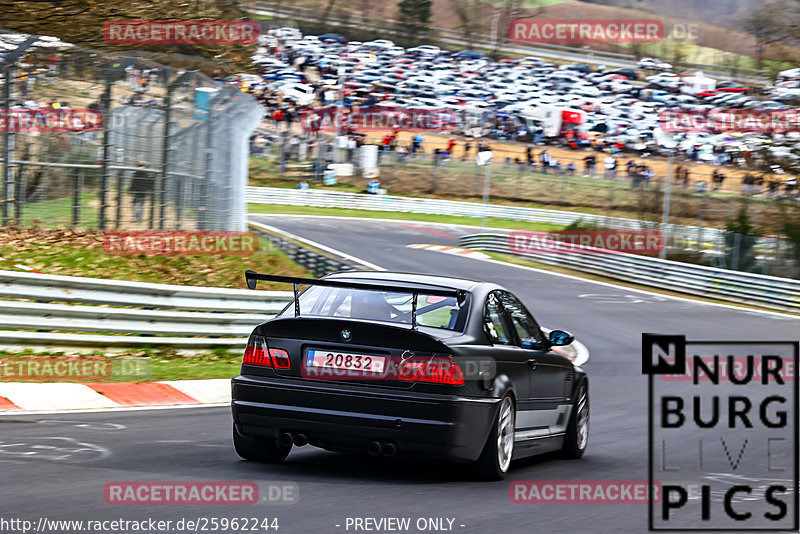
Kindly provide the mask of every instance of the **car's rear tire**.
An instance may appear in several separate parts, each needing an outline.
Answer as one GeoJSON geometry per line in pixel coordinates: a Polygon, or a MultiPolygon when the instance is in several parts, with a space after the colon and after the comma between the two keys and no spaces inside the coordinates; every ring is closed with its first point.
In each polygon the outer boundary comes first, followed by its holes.
{"type": "Polygon", "coordinates": [[[492,480],[496,481],[504,479],[510,467],[511,458],[513,454],[514,443],[515,406],[513,398],[507,394],[501,402],[498,414],[483,450],[475,465],[476,474],[483,480],[492,480]]]}
{"type": "Polygon", "coordinates": [[[275,440],[252,438],[240,435],[235,425],[233,425],[233,437],[234,447],[238,455],[242,458],[251,461],[265,463],[280,463],[287,457],[293,445],[281,445],[275,440]]]}
{"type": "Polygon", "coordinates": [[[578,386],[573,402],[573,406],[566,432],[565,439],[562,449],[562,456],[569,459],[577,459],[582,457],[588,443],[589,421],[589,397],[587,380],[583,380],[578,386]]]}

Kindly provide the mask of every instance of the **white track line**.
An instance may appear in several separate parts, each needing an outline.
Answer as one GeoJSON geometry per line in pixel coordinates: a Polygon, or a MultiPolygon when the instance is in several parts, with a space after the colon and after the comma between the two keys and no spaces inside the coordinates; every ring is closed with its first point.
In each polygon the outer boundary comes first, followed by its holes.
{"type": "Polygon", "coordinates": [[[284,235],[292,239],[302,242],[311,246],[338,256],[362,265],[368,268],[378,271],[386,271],[386,269],[374,264],[324,245],[271,226],[261,223],[250,221],[248,223],[260,228],[284,235]]]}

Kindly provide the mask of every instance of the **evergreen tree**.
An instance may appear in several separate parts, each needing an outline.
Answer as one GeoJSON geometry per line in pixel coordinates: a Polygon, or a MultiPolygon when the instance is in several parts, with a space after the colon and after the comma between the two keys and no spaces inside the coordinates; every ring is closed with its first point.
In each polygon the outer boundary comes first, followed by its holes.
{"type": "Polygon", "coordinates": [[[726,266],[731,269],[748,272],[755,272],[757,265],[755,246],[756,239],[759,235],[755,227],[751,222],[748,212],[748,203],[744,200],[736,217],[726,222],[724,238],[726,266]]]}
{"type": "Polygon", "coordinates": [[[432,0],[399,0],[398,5],[401,21],[408,26],[409,35],[412,39],[416,38],[419,34],[426,32],[432,16],[432,0]]]}

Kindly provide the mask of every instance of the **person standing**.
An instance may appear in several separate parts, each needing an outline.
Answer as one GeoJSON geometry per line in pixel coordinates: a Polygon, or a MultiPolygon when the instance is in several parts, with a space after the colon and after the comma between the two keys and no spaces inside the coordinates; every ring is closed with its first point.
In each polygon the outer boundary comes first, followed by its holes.
{"type": "Polygon", "coordinates": [[[421,147],[423,142],[424,142],[424,138],[421,133],[417,133],[413,138],[412,143],[412,153],[416,154],[417,151],[421,151],[421,147]]]}
{"type": "Polygon", "coordinates": [[[584,162],[584,177],[590,177],[595,178],[596,157],[594,154],[590,154],[583,158],[584,162]]]}
{"type": "Polygon", "coordinates": [[[153,200],[154,186],[154,180],[151,172],[145,170],[145,161],[138,161],[138,168],[134,171],[132,180],[129,191],[133,196],[131,208],[134,216],[134,223],[143,222],[144,206],[148,196],[153,200]]]}
{"type": "Polygon", "coordinates": [[[605,175],[606,179],[616,179],[616,167],[617,165],[616,160],[611,154],[605,158],[604,163],[605,168],[606,172],[605,175]]]}
{"type": "Polygon", "coordinates": [[[547,150],[543,150],[539,155],[541,164],[542,165],[542,169],[544,173],[548,173],[548,169],[550,168],[551,157],[547,150]]]}

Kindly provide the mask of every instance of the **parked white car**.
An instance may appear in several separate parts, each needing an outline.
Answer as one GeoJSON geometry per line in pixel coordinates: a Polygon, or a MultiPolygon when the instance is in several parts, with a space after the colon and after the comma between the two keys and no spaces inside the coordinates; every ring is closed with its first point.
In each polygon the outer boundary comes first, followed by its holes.
{"type": "Polygon", "coordinates": [[[315,98],[314,89],[312,86],[306,84],[296,83],[292,83],[280,88],[280,92],[288,99],[293,101],[299,105],[303,105],[303,106],[312,104],[315,98]]]}

